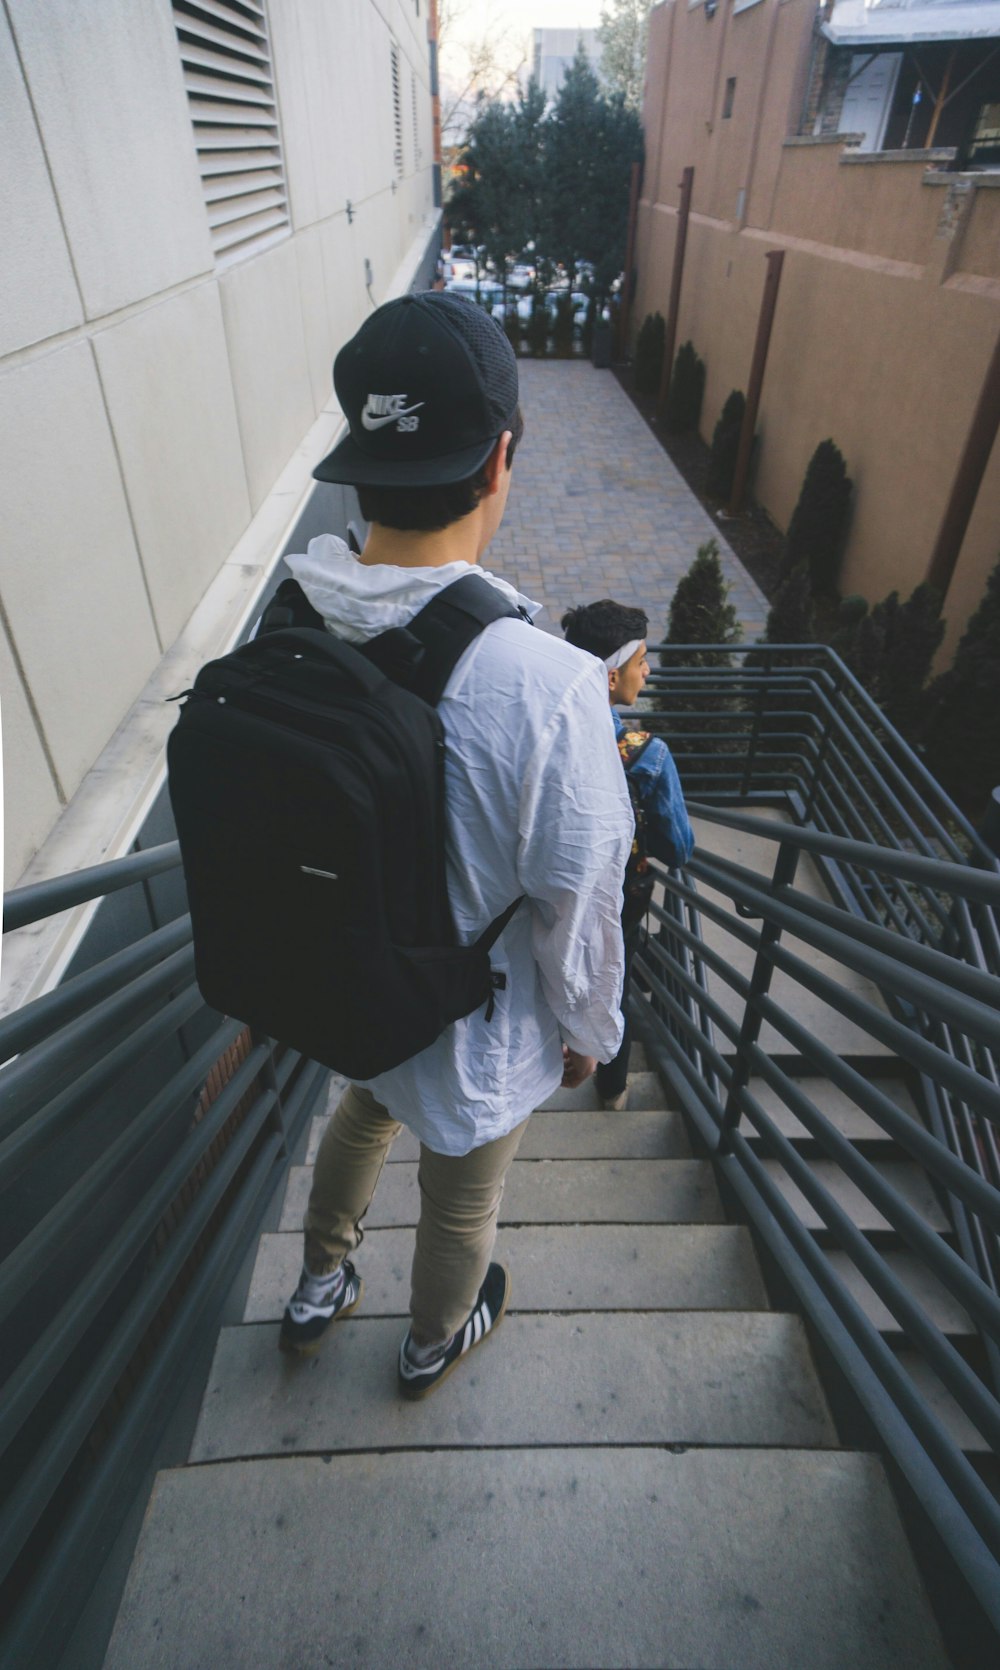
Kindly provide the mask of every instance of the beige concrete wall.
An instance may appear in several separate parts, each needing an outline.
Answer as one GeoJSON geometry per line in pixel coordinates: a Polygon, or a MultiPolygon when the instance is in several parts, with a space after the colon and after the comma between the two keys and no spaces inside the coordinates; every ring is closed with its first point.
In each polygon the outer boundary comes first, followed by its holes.
{"type": "MultiPolygon", "coordinates": [[[[797,122],[814,11],[808,0],[766,0],[733,16],[730,0],[722,0],[712,20],[682,0],[653,10],[646,106],[647,164],[639,218],[636,329],[650,310],[666,311],[676,232],[677,181],[685,164],[696,168],[677,341],[690,337],[708,365],[702,432],[708,440],[729,390],[747,385],[769,248],[786,252],[759,418],[755,492],[780,528],[787,526],[814,446],[831,435],[844,453],[857,489],[841,584],[875,601],[895,587],[906,595],[923,579],[1000,324],[1000,190],[996,179],[931,174],[923,154],[902,160],[852,157],[842,143],[788,142],[789,127],[797,122]],[[732,118],[720,120],[722,91],[729,76],[737,78],[732,118]]],[[[984,480],[945,606],[948,626],[944,654],[950,653],[1000,551],[1000,443],[984,480]]]]}
{"type": "Polygon", "coordinates": [[[7,236],[0,247],[0,437],[5,463],[0,505],[6,535],[0,556],[0,696],[4,734],[7,885],[17,878],[71,799],[330,400],[332,355],[375,302],[386,298],[432,209],[432,153],[426,9],[409,0],[273,0],[268,9],[291,219],[290,233],[259,254],[215,264],[169,1],[4,0],[0,8],[0,95],[7,236]],[[390,42],[400,53],[403,130],[403,176],[394,169],[390,42]],[[365,286],[365,259],[372,268],[371,301],[365,286]]]}

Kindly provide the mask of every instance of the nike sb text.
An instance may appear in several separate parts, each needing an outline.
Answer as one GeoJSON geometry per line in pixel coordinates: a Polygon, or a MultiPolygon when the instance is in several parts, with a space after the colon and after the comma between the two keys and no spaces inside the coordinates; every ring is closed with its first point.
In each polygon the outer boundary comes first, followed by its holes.
{"type": "Polygon", "coordinates": [[[400,430],[412,430],[418,428],[419,420],[413,416],[425,402],[418,402],[412,406],[406,407],[406,393],[386,395],[369,394],[361,415],[362,426],[371,432],[396,421],[400,430]]]}

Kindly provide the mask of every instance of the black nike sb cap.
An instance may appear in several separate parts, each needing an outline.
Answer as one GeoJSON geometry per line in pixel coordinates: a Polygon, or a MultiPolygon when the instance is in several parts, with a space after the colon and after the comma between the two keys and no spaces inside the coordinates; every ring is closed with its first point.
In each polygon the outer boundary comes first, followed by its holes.
{"type": "Polygon", "coordinates": [[[511,426],[518,401],[517,359],[502,328],[479,305],[453,293],[431,291],[399,297],[377,308],[335,357],[333,375],[335,391],[349,424],[349,432],[312,472],[317,480],[347,484],[398,487],[446,485],[468,479],[483,465],[500,435],[511,426]]]}

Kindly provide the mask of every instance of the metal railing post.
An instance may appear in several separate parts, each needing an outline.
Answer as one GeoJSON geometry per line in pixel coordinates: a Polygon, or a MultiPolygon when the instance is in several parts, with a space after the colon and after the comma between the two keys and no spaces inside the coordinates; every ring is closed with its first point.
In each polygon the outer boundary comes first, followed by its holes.
{"type": "Polygon", "coordinates": [[[808,823],[813,818],[820,788],[821,777],[824,771],[832,742],[836,723],[836,713],[839,706],[843,690],[843,682],[840,671],[834,668],[834,690],[821,736],[820,743],[812,774],[812,780],[803,813],[803,821],[808,823]]]}
{"type": "MultiPolygon", "coordinates": [[[[741,1119],[741,1094],[750,1080],[750,1050],[758,1041],[764,1019],[757,1001],[768,994],[774,970],[773,949],[780,940],[782,929],[774,923],[766,922],[762,927],[744,1015],[736,1048],[735,1068],[728,1092],[716,1152],[721,1157],[731,1153],[733,1136],[741,1119]]],[[[779,848],[771,883],[772,888],[788,886],[793,882],[799,857],[799,848],[784,842],[779,848]]]]}
{"type": "Polygon", "coordinates": [[[751,791],[753,772],[766,700],[769,679],[772,669],[772,653],[765,648],[761,653],[763,657],[763,676],[754,703],[754,715],[745,765],[739,793],[742,798],[747,797],[751,791]]]}

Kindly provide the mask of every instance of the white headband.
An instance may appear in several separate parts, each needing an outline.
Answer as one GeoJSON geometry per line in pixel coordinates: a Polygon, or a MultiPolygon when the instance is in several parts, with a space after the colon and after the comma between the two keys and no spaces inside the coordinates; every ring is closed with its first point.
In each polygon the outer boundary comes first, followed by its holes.
{"type": "Polygon", "coordinates": [[[610,656],[604,658],[604,663],[609,671],[620,669],[636,652],[641,646],[643,640],[632,640],[625,644],[610,656]]]}

